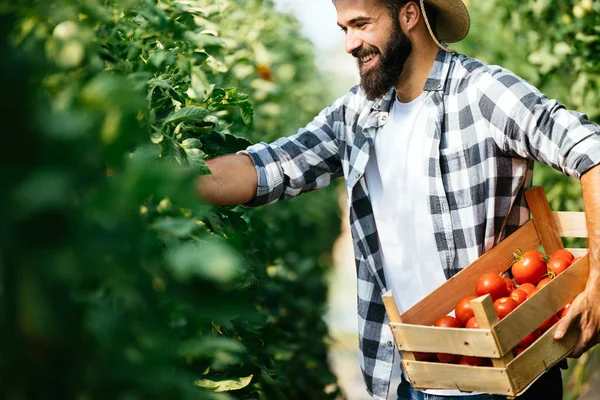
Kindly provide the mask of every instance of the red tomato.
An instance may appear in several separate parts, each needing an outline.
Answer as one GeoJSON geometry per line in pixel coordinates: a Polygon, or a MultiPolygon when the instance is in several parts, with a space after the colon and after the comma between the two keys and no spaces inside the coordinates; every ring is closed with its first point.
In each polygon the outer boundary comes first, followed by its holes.
{"type": "Polygon", "coordinates": [[[513,290],[515,287],[514,281],[510,278],[506,276],[504,276],[503,279],[506,284],[507,288],[507,289],[509,292],[513,290]]]}
{"type": "Polygon", "coordinates": [[[554,315],[540,325],[539,329],[541,333],[543,333],[550,329],[555,323],[559,321],[559,317],[556,315],[554,315]]]}
{"type": "Polygon", "coordinates": [[[524,349],[528,347],[538,339],[541,335],[541,334],[538,328],[528,335],[523,339],[521,341],[518,346],[524,349]]]}
{"type": "Polygon", "coordinates": [[[524,291],[527,295],[528,298],[532,296],[537,290],[536,286],[530,283],[524,283],[526,284],[522,284],[517,287],[520,290],[524,291]]]}
{"type": "Polygon", "coordinates": [[[455,318],[451,316],[442,316],[435,322],[434,326],[438,327],[457,328],[461,328],[463,327],[459,321],[455,318]]]}
{"type": "Polygon", "coordinates": [[[413,356],[414,355],[416,360],[419,361],[438,361],[437,357],[435,353],[417,352],[413,352],[413,356]]]}
{"type": "MultiPolygon", "coordinates": [[[[459,328],[463,328],[459,321],[455,318],[450,316],[442,316],[435,322],[434,326],[438,327],[459,328]]],[[[462,356],[460,355],[437,353],[437,357],[440,362],[445,363],[458,363],[462,356]]]]}
{"type": "Polygon", "coordinates": [[[559,318],[563,318],[566,315],[571,304],[571,302],[567,304],[558,312],[559,318]]]}
{"type": "Polygon", "coordinates": [[[509,297],[504,297],[497,299],[494,303],[494,307],[497,315],[500,320],[502,319],[516,308],[518,304],[513,298],[509,297]]]}
{"type": "Polygon", "coordinates": [[[470,301],[476,298],[476,296],[466,296],[460,300],[457,304],[455,309],[455,313],[456,319],[460,322],[462,326],[465,326],[469,319],[474,316],[474,313],[471,306],[470,301]]]}
{"type": "Polygon", "coordinates": [[[473,318],[470,318],[465,326],[467,328],[471,328],[475,329],[479,328],[479,325],[475,316],[471,317],[473,318]]]}
{"type": "Polygon", "coordinates": [[[513,276],[519,284],[528,283],[536,284],[547,274],[547,267],[542,253],[536,250],[528,250],[520,256],[516,262],[512,265],[511,270],[513,276]]]}
{"type": "Polygon", "coordinates": [[[518,304],[516,300],[509,296],[503,297],[494,301],[494,308],[499,319],[502,319],[516,308],[517,308],[518,304]]]}
{"type": "Polygon", "coordinates": [[[537,290],[541,289],[543,287],[549,283],[554,278],[551,276],[550,276],[543,278],[537,285],[537,290]]]}
{"type": "Polygon", "coordinates": [[[442,353],[437,353],[437,357],[440,362],[445,363],[454,364],[459,363],[462,357],[461,355],[450,354],[442,353]]]}
{"type": "Polygon", "coordinates": [[[559,249],[561,250],[557,250],[551,254],[550,258],[558,257],[562,257],[566,259],[571,263],[573,262],[575,258],[573,254],[567,250],[565,249],[559,249]]]}
{"type": "Polygon", "coordinates": [[[477,296],[481,296],[489,293],[494,301],[502,297],[506,297],[508,294],[508,290],[506,284],[501,276],[495,273],[486,273],[481,276],[478,280],[476,284],[476,292],[477,296]]]}
{"type": "Polygon", "coordinates": [[[485,360],[484,358],[478,357],[466,356],[462,356],[462,357],[459,362],[459,364],[464,365],[479,366],[483,364],[485,360]]]}
{"type": "Polygon", "coordinates": [[[511,291],[510,296],[512,298],[520,305],[522,303],[526,300],[528,296],[526,292],[518,288],[511,291]]]}
{"type": "Polygon", "coordinates": [[[556,275],[558,275],[568,268],[571,264],[572,263],[568,260],[562,257],[558,256],[553,256],[548,260],[547,265],[548,270],[552,272],[556,275]]]}

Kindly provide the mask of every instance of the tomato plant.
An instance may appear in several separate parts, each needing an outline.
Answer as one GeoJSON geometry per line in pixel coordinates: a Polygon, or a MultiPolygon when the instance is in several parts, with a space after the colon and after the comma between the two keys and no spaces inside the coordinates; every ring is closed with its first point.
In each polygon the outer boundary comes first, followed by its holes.
{"type": "Polygon", "coordinates": [[[0,60],[2,88],[10,92],[0,109],[4,121],[13,121],[11,145],[2,146],[4,195],[1,209],[2,229],[11,240],[3,240],[0,255],[0,295],[3,368],[0,372],[1,394],[23,398],[54,398],[293,399],[334,399],[341,393],[327,361],[328,330],[323,318],[327,296],[326,279],[331,249],[340,231],[338,197],[334,189],[270,207],[268,211],[231,207],[211,207],[200,202],[191,191],[199,174],[209,173],[205,159],[243,149],[253,142],[291,133],[319,112],[328,100],[316,70],[312,45],[301,36],[299,23],[290,16],[277,13],[270,1],[144,1],[58,0],[50,2],[14,2],[0,9],[0,44],[3,56],[0,60]],[[310,237],[315,240],[298,241],[298,237],[310,237]]]}

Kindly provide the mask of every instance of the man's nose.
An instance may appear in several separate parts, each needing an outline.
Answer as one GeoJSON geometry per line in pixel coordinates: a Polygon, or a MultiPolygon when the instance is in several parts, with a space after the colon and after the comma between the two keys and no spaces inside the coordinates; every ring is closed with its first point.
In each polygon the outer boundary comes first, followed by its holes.
{"type": "Polygon", "coordinates": [[[362,46],[363,42],[358,34],[353,30],[349,29],[346,34],[346,49],[345,49],[347,53],[352,54],[354,51],[362,46]]]}

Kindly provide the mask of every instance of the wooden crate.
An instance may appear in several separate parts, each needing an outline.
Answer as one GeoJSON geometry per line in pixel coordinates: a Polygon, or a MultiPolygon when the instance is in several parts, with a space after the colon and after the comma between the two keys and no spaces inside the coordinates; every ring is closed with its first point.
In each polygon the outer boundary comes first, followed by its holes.
{"type": "Polygon", "coordinates": [[[432,326],[439,317],[453,311],[457,302],[465,296],[474,294],[476,282],[481,275],[488,272],[501,273],[509,269],[516,249],[528,250],[542,246],[547,255],[563,247],[561,237],[587,237],[587,232],[584,213],[570,212],[552,212],[542,188],[536,186],[525,193],[531,211],[532,219],[492,249],[483,255],[420,302],[400,315],[390,291],[382,297],[390,319],[390,324],[398,350],[403,353],[403,365],[414,389],[455,389],[505,395],[509,397],[517,396],[523,392],[548,369],[555,365],[572,351],[578,339],[578,334],[571,329],[560,342],[553,339],[556,324],[517,357],[513,357],[512,350],[521,340],[571,301],[584,289],[588,275],[587,249],[569,249],[576,257],[582,257],[502,320],[498,321],[490,295],[479,297],[471,303],[481,329],[440,328],[432,326]],[[492,359],[493,366],[485,367],[416,361],[413,352],[448,353],[488,358],[492,359]]]}

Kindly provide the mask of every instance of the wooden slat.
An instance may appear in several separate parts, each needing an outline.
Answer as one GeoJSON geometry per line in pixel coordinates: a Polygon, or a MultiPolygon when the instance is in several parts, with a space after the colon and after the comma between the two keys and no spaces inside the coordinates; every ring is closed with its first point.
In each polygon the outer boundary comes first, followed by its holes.
{"type": "Polygon", "coordinates": [[[525,192],[525,196],[532,215],[533,220],[542,245],[546,253],[550,254],[556,250],[564,248],[555,220],[542,187],[533,187],[525,192]]]}
{"type": "MultiPolygon", "coordinates": [[[[382,295],[382,297],[390,322],[390,326],[393,324],[398,324],[402,323],[402,319],[401,315],[399,311],[391,290],[382,295]]],[[[413,361],[416,359],[414,355],[411,351],[402,351],[402,355],[404,359],[413,361]]],[[[394,333],[394,338],[396,346],[398,350],[402,350],[402,348],[404,341],[398,341],[394,333]]]]}
{"type": "Polygon", "coordinates": [[[490,329],[476,329],[432,327],[406,324],[395,324],[391,323],[390,325],[399,348],[401,350],[437,353],[445,353],[484,357],[499,357],[499,353],[496,341],[490,329]]]}
{"type": "Polygon", "coordinates": [[[588,234],[584,212],[563,212],[560,211],[552,213],[556,223],[560,237],[588,238],[588,234]]]}
{"type": "Polygon", "coordinates": [[[584,248],[567,248],[567,250],[571,252],[576,258],[578,257],[582,257],[588,253],[588,249],[584,248]]]}
{"type": "Polygon", "coordinates": [[[382,297],[390,322],[395,323],[401,323],[402,319],[398,309],[394,298],[391,290],[382,295],[382,297]]]}
{"type": "Polygon", "coordinates": [[[437,363],[413,361],[403,361],[403,365],[414,388],[422,390],[427,389],[457,389],[463,391],[470,391],[490,393],[504,395],[513,395],[514,391],[507,373],[505,369],[489,367],[478,367],[437,363]]]}
{"type": "Polygon", "coordinates": [[[584,256],[568,268],[507,316],[493,327],[501,353],[505,354],[509,352],[527,335],[558,311],[566,304],[574,299],[585,287],[588,276],[588,257],[584,256]]]}
{"type": "Polygon", "coordinates": [[[431,294],[402,314],[402,321],[406,323],[430,326],[441,316],[446,315],[455,308],[457,302],[462,298],[468,295],[472,295],[477,281],[482,274],[488,272],[500,273],[508,269],[513,262],[513,253],[517,248],[526,249],[537,248],[540,243],[533,221],[529,221],[489,251],[485,253],[474,262],[443,284],[431,294]]]}
{"type": "Polygon", "coordinates": [[[547,370],[564,358],[572,351],[578,340],[579,334],[576,329],[570,329],[560,341],[555,340],[553,336],[557,326],[556,325],[546,332],[533,344],[512,361],[507,367],[508,374],[511,378],[517,396],[524,391],[547,370]]]}
{"type": "MultiPolygon", "coordinates": [[[[486,329],[490,329],[498,323],[498,318],[494,308],[491,296],[488,294],[484,296],[481,296],[471,301],[471,305],[480,328],[486,329]]],[[[513,356],[511,352],[506,353],[502,352],[501,354],[497,354],[492,360],[494,367],[505,368],[507,363],[511,361],[513,356]]]]}

